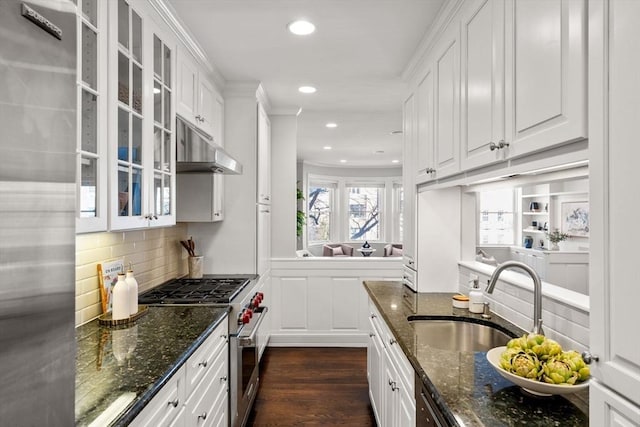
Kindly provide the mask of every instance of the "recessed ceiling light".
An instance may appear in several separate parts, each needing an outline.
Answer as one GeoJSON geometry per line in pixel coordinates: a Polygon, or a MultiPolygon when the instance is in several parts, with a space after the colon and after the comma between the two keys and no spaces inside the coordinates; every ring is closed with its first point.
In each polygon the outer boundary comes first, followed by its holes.
{"type": "Polygon", "coordinates": [[[315,25],[305,20],[298,20],[292,22],[287,25],[288,30],[292,33],[296,35],[309,35],[315,31],[315,25]]]}
{"type": "Polygon", "coordinates": [[[326,150],[330,150],[333,148],[330,146],[324,146],[323,149],[326,150]]]}
{"type": "Polygon", "coordinates": [[[348,161],[344,159],[342,159],[341,158],[340,163],[345,163],[348,161]]]}
{"type": "Polygon", "coordinates": [[[336,123],[330,122],[325,125],[328,128],[336,128],[338,125],[336,123]]]}
{"type": "Polygon", "coordinates": [[[299,92],[307,94],[311,94],[316,92],[318,90],[314,87],[310,86],[302,86],[298,88],[299,92]]]}
{"type": "Polygon", "coordinates": [[[374,154],[379,154],[377,155],[384,154],[384,150],[378,150],[374,151],[374,154]]]}
{"type": "Polygon", "coordinates": [[[390,132],[391,135],[399,135],[403,134],[403,131],[401,130],[395,130],[390,132]]]}
{"type": "Polygon", "coordinates": [[[392,162],[393,163],[398,163],[401,161],[397,159],[393,159],[392,162]]]}

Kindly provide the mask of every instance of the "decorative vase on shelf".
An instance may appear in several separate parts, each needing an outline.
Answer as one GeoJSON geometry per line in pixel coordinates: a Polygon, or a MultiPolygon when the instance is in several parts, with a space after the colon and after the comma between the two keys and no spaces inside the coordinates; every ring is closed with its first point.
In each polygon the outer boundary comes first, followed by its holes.
{"type": "Polygon", "coordinates": [[[369,243],[368,245],[368,241],[365,241],[365,242],[362,246],[363,249],[369,249],[371,247],[369,243]]]}
{"type": "Polygon", "coordinates": [[[551,246],[550,250],[555,251],[559,251],[560,249],[558,242],[551,242],[551,246]]]}
{"type": "Polygon", "coordinates": [[[530,236],[525,236],[523,243],[525,248],[532,248],[533,244],[533,238],[530,236]]]}

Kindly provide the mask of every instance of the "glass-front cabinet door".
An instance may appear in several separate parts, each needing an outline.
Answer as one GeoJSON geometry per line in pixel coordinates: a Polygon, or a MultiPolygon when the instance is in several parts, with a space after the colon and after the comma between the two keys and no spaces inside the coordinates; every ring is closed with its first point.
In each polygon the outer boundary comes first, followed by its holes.
{"type": "Polygon", "coordinates": [[[152,212],[154,220],[163,225],[175,224],[175,199],[174,195],[175,179],[175,144],[173,104],[173,51],[172,47],[164,42],[165,39],[154,31],[153,36],[153,97],[154,101],[153,118],[153,190],[152,199],[153,203],[152,212]]]}
{"type": "Polygon", "coordinates": [[[107,230],[107,140],[106,135],[107,87],[106,70],[107,26],[107,4],[105,0],[78,1],[77,8],[77,77],[78,132],[77,145],[77,188],[76,229],[78,233],[102,231],[107,230]]]}
{"type": "Polygon", "coordinates": [[[175,162],[172,149],[173,134],[172,71],[172,49],[157,36],[152,21],[139,12],[126,0],[109,1],[111,21],[109,65],[110,91],[109,129],[110,133],[110,229],[115,230],[170,225],[175,224],[174,178],[175,162]]]}

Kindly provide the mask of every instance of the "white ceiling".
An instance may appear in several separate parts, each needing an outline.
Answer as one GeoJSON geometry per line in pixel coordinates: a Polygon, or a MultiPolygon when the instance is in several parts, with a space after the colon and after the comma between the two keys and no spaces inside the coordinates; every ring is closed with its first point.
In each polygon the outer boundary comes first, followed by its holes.
{"type": "Polygon", "coordinates": [[[169,0],[179,17],[191,31],[213,64],[226,81],[259,80],[262,84],[274,110],[303,108],[298,123],[298,159],[318,164],[337,166],[393,166],[392,160],[402,158],[401,135],[391,135],[390,131],[402,129],[402,97],[406,88],[401,75],[445,0],[169,0]],[[316,32],[304,37],[292,35],[286,29],[287,23],[303,17],[316,25],[316,32]],[[296,91],[300,85],[313,85],[319,90],[314,94],[304,95],[296,91]],[[338,123],[337,129],[327,129],[324,125],[330,121],[338,123]],[[322,150],[327,144],[332,150],[322,150]]]}

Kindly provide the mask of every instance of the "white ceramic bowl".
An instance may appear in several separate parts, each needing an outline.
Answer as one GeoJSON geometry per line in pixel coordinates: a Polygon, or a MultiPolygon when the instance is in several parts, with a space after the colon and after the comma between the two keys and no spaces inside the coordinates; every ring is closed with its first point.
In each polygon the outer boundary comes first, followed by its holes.
{"type": "Polygon", "coordinates": [[[575,393],[588,387],[590,381],[588,380],[575,385],[556,385],[532,380],[518,376],[507,371],[502,368],[499,363],[500,357],[506,348],[505,346],[499,346],[488,351],[486,357],[490,364],[495,368],[498,373],[506,379],[521,387],[529,393],[540,396],[545,396],[567,394],[575,393]]]}

